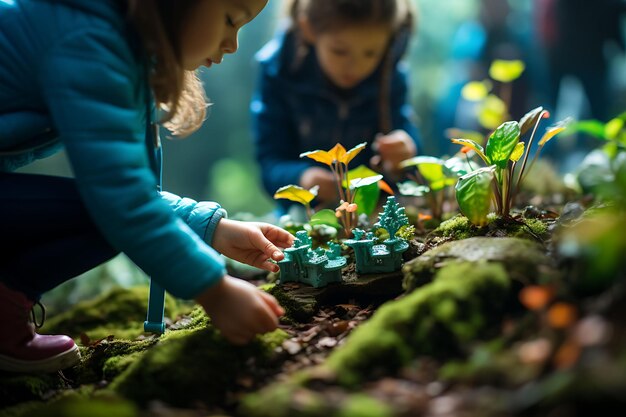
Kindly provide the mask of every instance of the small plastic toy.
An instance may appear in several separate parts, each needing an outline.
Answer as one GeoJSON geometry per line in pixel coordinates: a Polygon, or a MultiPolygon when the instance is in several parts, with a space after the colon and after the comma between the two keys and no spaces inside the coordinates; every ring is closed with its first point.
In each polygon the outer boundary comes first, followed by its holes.
{"type": "Polygon", "coordinates": [[[356,263],[356,270],[358,274],[379,273],[393,272],[401,268],[402,262],[402,253],[408,249],[409,245],[404,239],[395,236],[398,230],[403,226],[409,223],[404,208],[397,203],[394,196],[389,196],[383,208],[383,212],[379,215],[379,221],[373,226],[386,229],[389,234],[389,238],[377,245],[372,232],[365,233],[362,229],[353,229],[354,239],[345,240],[345,244],[353,248],[355,253],[356,263]]]}
{"type": "Polygon", "coordinates": [[[280,269],[280,283],[293,282],[301,282],[311,285],[316,288],[322,287],[333,282],[342,282],[342,278],[341,269],[345,266],[347,262],[345,257],[341,256],[341,249],[340,245],[333,243],[329,244],[330,249],[326,250],[322,248],[311,249],[312,242],[306,231],[298,231],[293,246],[284,251],[285,256],[283,260],[278,262],[280,269]]]}

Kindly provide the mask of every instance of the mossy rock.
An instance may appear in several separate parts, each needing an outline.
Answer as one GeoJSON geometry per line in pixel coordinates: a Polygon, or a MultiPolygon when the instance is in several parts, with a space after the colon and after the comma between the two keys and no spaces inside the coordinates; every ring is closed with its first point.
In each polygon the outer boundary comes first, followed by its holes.
{"type": "MultiPolygon", "coordinates": [[[[510,287],[510,281],[502,264],[483,262],[465,262],[448,265],[436,273],[434,281],[396,300],[388,302],[380,307],[371,318],[354,330],[345,344],[335,350],[323,365],[296,374],[289,380],[271,385],[245,398],[242,403],[243,415],[254,417],[301,415],[312,416],[342,416],[339,409],[324,407],[309,407],[302,415],[297,400],[302,395],[316,399],[319,395],[315,394],[314,387],[320,383],[324,386],[334,385],[349,390],[359,387],[364,381],[393,374],[400,368],[419,356],[426,355],[442,359],[463,356],[465,345],[476,340],[487,339],[498,333],[506,296],[510,287]]],[[[381,416],[394,415],[387,407],[377,408],[370,408],[378,412],[364,415],[381,416]]]]}
{"type": "Polygon", "coordinates": [[[155,346],[139,357],[113,381],[110,387],[121,395],[139,404],[144,405],[151,400],[159,400],[172,405],[185,406],[194,403],[201,403],[213,405],[222,403],[228,390],[233,388],[238,378],[250,370],[251,361],[261,368],[268,363],[274,351],[288,336],[281,330],[262,335],[249,345],[239,347],[231,344],[221,337],[218,331],[211,327],[200,329],[184,330],[168,333],[155,346]]]}
{"type": "MultiPolygon", "coordinates": [[[[134,339],[144,333],[143,326],[147,313],[149,288],[144,285],[131,288],[116,288],[97,298],[78,303],[72,309],[47,320],[40,332],[50,334],[66,334],[78,341],[84,332],[92,341],[112,335],[119,339],[134,339]]],[[[179,314],[183,308],[189,311],[192,307],[181,302],[170,296],[166,296],[165,303],[165,312],[168,317],[172,318],[179,314]]]]}
{"type": "Polygon", "coordinates": [[[449,265],[439,270],[432,282],[398,300],[386,303],[365,323],[355,330],[345,345],[331,354],[326,364],[337,376],[338,380],[345,385],[352,385],[372,376],[389,374],[418,355],[427,355],[439,358],[447,358],[461,355],[465,343],[494,334],[499,330],[498,326],[510,286],[510,281],[502,264],[483,262],[463,262],[449,265]]]}
{"type": "Polygon", "coordinates": [[[546,250],[539,244],[527,239],[504,237],[500,238],[488,237],[474,237],[456,241],[447,242],[424,253],[415,259],[404,264],[402,269],[404,274],[403,288],[409,292],[422,285],[431,282],[437,271],[443,266],[459,262],[487,262],[502,263],[510,279],[522,283],[534,283],[540,281],[548,281],[554,277],[555,271],[552,261],[546,254],[546,250]]]}

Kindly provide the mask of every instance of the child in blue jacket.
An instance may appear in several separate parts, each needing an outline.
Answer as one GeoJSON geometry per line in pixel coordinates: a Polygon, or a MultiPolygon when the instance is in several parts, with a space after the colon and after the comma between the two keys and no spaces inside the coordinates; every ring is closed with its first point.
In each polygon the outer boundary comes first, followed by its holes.
{"type": "Polygon", "coordinates": [[[298,157],[301,153],[319,149],[328,150],[340,142],[347,150],[364,141],[370,145],[351,162],[350,168],[370,164],[393,180],[399,179],[398,163],[415,155],[417,151],[418,131],[412,120],[412,110],[407,101],[407,70],[400,60],[406,49],[413,24],[414,13],[408,0],[295,0],[291,5],[288,26],[257,53],[260,64],[260,77],[251,104],[256,157],[261,166],[263,185],[270,196],[283,185],[296,184],[308,189],[315,185],[320,185],[315,203],[330,207],[337,202],[338,195],[333,175],[329,170],[309,159],[298,157]]]}
{"type": "Polygon", "coordinates": [[[193,70],[221,63],[223,55],[237,51],[237,31],[257,15],[265,5],[267,0],[196,0],[174,1],[150,0],[6,0],[0,2],[0,228],[4,242],[0,257],[0,369],[14,371],[54,371],[75,364],[80,358],[77,347],[69,336],[37,335],[28,313],[43,292],[123,252],[172,295],[199,302],[226,339],[236,344],[246,343],[259,333],[274,330],[283,311],[274,298],[250,284],[227,275],[220,254],[273,272],[279,268],[273,262],[284,258],[279,248],[290,247],[294,237],[271,224],[238,222],[225,218],[225,212],[217,203],[192,201],[160,190],[160,149],[156,123],[163,123],[176,135],[183,136],[197,129],[205,117],[206,105],[203,90],[193,70]],[[66,151],[75,177],[65,178],[12,172],[17,168],[62,149],[66,151]],[[155,108],[165,109],[165,117],[156,117],[155,108]]]}

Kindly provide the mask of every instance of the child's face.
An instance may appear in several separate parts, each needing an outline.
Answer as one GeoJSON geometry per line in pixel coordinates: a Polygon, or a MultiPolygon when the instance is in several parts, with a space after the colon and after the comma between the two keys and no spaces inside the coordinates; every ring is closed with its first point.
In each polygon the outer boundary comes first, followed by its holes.
{"type": "Polygon", "coordinates": [[[327,32],[314,36],[314,44],[319,63],[326,76],[337,86],[344,89],[353,88],[373,73],[385,54],[392,31],[387,26],[371,25],[360,25],[358,26],[350,26],[339,30],[327,32]]]}
{"type": "Polygon", "coordinates": [[[194,70],[201,66],[209,67],[214,63],[220,63],[224,55],[228,53],[234,53],[238,47],[237,35],[240,28],[259,14],[266,4],[268,0],[200,0],[194,10],[190,11],[190,16],[182,29],[181,40],[181,48],[183,67],[187,70],[194,70]]]}

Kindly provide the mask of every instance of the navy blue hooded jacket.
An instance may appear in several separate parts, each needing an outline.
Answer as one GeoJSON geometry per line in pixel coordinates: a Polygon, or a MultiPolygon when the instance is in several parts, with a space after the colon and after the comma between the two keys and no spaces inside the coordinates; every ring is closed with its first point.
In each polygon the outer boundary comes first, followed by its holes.
{"type": "MultiPolygon", "coordinates": [[[[298,184],[302,173],[317,162],[307,158],[299,158],[300,153],[316,150],[329,150],[337,143],[341,143],[347,150],[362,142],[372,143],[376,135],[381,132],[379,109],[380,80],[383,63],[367,79],[348,91],[335,88],[322,72],[314,50],[310,46],[300,45],[293,31],[279,31],[275,37],[258,52],[256,58],[260,65],[259,81],[251,103],[251,112],[253,120],[253,135],[257,159],[260,164],[263,184],[270,196],[283,185],[298,184]],[[299,47],[309,48],[304,59],[297,66],[297,51],[299,47]]],[[[403,129],[418,143],[418,132],[413,120],[413,111],[407,100],[407,67],[399,60],[406,48],[409,31],[401,36],[397,36],[393,46],[394,64],[391,75],[390,101],[391,129],[403,129]]],[[[362,164],[368,166],[373,152],[368,145],[350,164],[351,169],[362,164]]]]}

